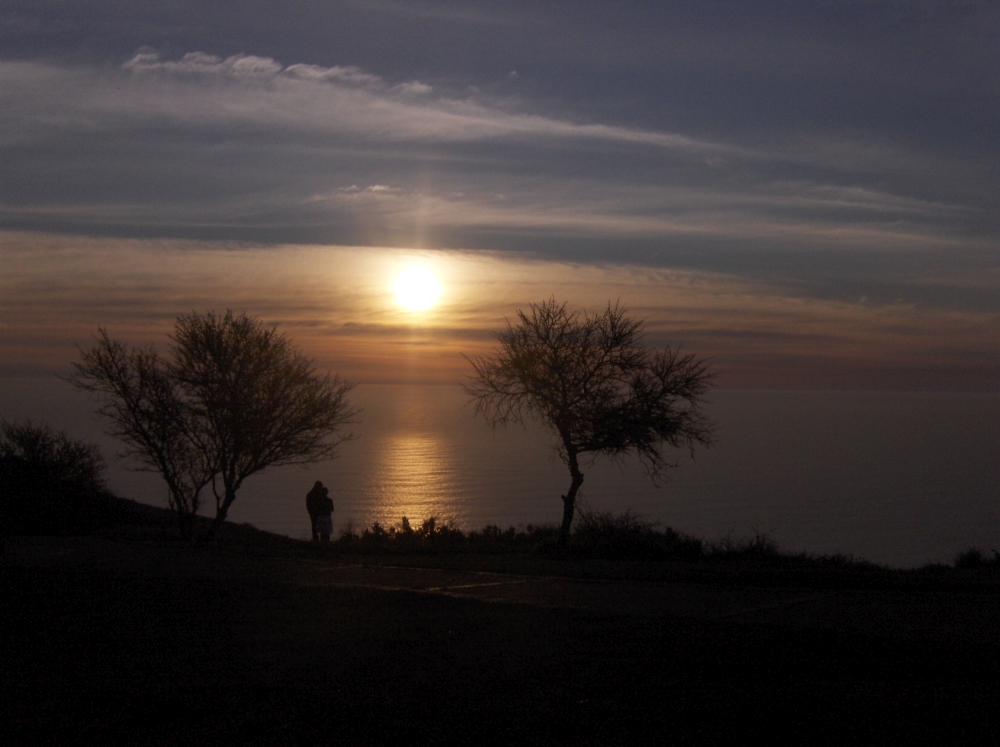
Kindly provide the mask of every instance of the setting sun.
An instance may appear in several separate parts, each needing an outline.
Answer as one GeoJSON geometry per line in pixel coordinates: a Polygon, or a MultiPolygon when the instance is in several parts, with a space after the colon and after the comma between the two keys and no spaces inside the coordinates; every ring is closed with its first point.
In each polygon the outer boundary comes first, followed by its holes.
{"type": "Polygon", "coordinates": [[[399,274],[393,285],[393,290],[396,294],[397,303],[404,309],[408,311],[424,311],[434,306],[437,302],[442,290],[440,283],[431,271],[423,267],[408,267],[399,274]]]}

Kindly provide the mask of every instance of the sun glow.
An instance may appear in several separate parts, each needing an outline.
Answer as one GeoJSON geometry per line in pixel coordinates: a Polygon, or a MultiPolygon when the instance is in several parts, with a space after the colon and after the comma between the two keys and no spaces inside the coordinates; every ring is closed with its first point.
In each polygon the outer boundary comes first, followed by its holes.
{"type": "Polygon", "coordinates": [[[440,283],[432,272],[425,267],[417,266],[412,266],[399,273],[392,287],[398,304],[407,311],[424,311],[434,306],[437,302],[442,290],[440,283]]]}

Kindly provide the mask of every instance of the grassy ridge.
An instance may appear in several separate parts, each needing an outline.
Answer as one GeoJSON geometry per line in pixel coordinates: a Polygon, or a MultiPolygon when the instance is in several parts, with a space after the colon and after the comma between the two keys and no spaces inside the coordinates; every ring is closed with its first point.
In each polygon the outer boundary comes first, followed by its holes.
{"type": "MultiPolygon", "coordinates": [[[[888,589],[954,589],[989,592],[1000,591],[1000,566],[993,555],[972,550],[959,556],[954,565],[932,565],[915,569],[896,569],[843,555],[825,556],[783,552],[768,535],[760,534],[741,540],[726,538],[713,544],[668,528],[660,529],[631,514],[583,512],[567,547],[559,547],[556,526],[528,526],[520,529],[491,526],[467,532],[431,517],[416,525],[405,519],[393,526],[343,527],[338,538],[328,543],[305,542],[255,529],[252,525],[227,522],[213,539],[206,539],[211,520],[198,516],[194,526],[195,541],[210,541],[233,552],[279,557],[307,557],[335,563],[382,563],[461,570],[608,579],[829,588],[888,589]]],[[[179,536],[175,516],[164,509],[119,499],[117,524],[97,531],[103,537],[128,540],[186,541],[179,536]]]]}

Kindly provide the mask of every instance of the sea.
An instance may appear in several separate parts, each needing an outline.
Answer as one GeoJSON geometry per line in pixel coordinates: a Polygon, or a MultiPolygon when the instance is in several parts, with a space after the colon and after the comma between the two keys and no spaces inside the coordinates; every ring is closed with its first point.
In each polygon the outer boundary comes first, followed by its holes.
{"type": "MultiPolygon", "coordinates": [[[[949,561],[969,547],[1000,550],[1000,393],[748,391],[712,391],[706,411],[717,427],[712,446],[670,454],[676,465],[655,482],[635,458],[614,463],[602,458],[584,466],[583,507],[590,511],[631,512],[649,522],[715,542],[766,534],[785,551],[843,555],[904,568],[949,561]]],[[[412,525],[432,516],[465,529],[556,524],[561,516],[561,496],[569,486],[569,473],[555,451],[553,435],[537,422],[494,430],[476,416],[460,386],[360,385],[352,393],[352,403],[362,410],[337,458],[307,467],[278,467],[248,478],[230,512],[230,520],[303,540],[310,532],[304,497],[316,479],[328,486],[335,503],[334,527],[359,531],[375,522],[397,525],[405,515],[412,525]]],[[[30,417],[98,443],[109,460],[109,483],[119,494],[156,505],[166,505],[166,488],[155,474],[132,471],[128,462],[114,457],[117,445],[103,434],[90,401],[61,382],[24,379],[4,387],[0,400],[2,417],[30,417]]]]}

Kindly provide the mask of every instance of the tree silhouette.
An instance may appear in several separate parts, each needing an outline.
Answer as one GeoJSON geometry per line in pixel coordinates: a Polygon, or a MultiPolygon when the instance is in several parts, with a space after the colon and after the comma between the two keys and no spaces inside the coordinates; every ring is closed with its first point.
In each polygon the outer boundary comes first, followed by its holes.
{"type": "Polygon", "coordinates": [[[469,360],[475,373],[464,387],[473,400],[476,412],[495,427],[536,418],[558,435],[558,453],[571,472],[570,488],[562,498],[564,508],[559,542],[567,543],[575,509],[577,494],[585,478],[579,464],[583,455],[618,457],[631,453],[637,454],[654,478],[666,468],[676,466],[664,457],[665,447],[689,447],[711,443],[712,425],[701,412],[702,397],[713,379],[705,361],[670,349],[654,350],[642,346],[642,322],[629,317],[617,304],[594,316],[568,312],[565,305],[552,300],[529,306],[528,313],[518,310],[518,322],[495,334],[500,346],[489,356],[469,360]]]}
{"type": "Polygon", "coordinates": [[[100,329],[95,347],[81,353],[82,362],[74,363],[75,372],[69,379],[75,386],[95,395],[101,404],[98,412],[111,422],[107,432],[127,445],[119,455],[136,458],[142,470],[159,472],[167,484],[169,505],[177,514],[182,533],[188,533],[192,518],[198,513],[202,491],[210,484],[217,470],[215,455],[209,445],[203,422],[196,416],[191,403],[184,395],[169,362],[160,357],[151,347],[131,348],[110,338],[105,329],[100,329]]]}
{"type": "Polygon", "coordinates": [[[71,439],[67,434],[30,421],[18,422],[0,420],[0,521],[5,539],[9,533],[33,533],[54,534],[73,533],[90,530],[107,521],[110,495],[103,476],[105,464],[96,445],[71,439]]]}
{"type": "Polygon", "coordinates": [[[83,352],[69,381],[96,396],[102,404],[100,413],[111,420],[110,433],[127,443],[127,451],[147,467],[160,472],[169,486],[172,504],[179,513],[196,514],[202,489],[210,485],[216,503],[215,529],[223,522],[245,479],[267,467],[314,462],[334,456],[338,445],[354,436],[341,430],[357,416],[345,396],[354,386],[336,376],[317,374],[310,360],[297,351],[285,336],[252,317],[227,311],[225,315],[192,313],[177,320],[167,361],[150,349],[130,349],[100,331],[96,346],[83,352]]]}

